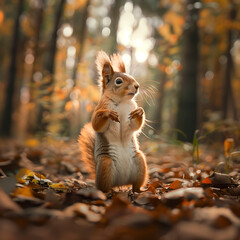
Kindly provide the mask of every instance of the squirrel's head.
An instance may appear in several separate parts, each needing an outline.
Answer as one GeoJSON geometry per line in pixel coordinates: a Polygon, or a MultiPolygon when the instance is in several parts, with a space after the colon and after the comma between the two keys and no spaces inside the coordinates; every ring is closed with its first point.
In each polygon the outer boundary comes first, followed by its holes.
{"type": "Polygon", "coordinates": [[[105,93],[116,99],[117,98],[123,100],[132,99],[138,92],[139,87],[139,83],[130,75],[126,74],[125,65],[122,58],[119,54],[114,54],[109,57],[104,51],[100,51],[97,55],[96,62],[97,68],[99,75],[99,83],[101,87],[103,95],[105,93]]]}

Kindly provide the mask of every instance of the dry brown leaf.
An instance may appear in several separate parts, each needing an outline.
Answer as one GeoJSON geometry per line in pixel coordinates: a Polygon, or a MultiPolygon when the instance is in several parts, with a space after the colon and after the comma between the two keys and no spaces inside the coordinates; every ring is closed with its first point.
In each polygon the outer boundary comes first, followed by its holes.
{"type": "Polygon", "coordinates": [[[96,189],[97,188],[83,188],[85,189],[81,189],[76,192],[79,195],[84,197],[85,198],[91,199],[94,200],[105,200],[107,199],[105,194],[101,191],[96,189]]]}
{"type": "Polygon", "coordinates": [[[222,215],[220,215],[215,219],[214,226],[217,228],[225,228],[231,225],[232,224],[230,220],[226,217],[222,215]]]}
{"type": "Polygon", "coordinates": [[[71,206],[67,207],[64,211],[64,213],[67,217],[82,216],[86,218],[89,222],[99,222],[101,220],[102,216],[102,215],[93,211],[90,207],[90,205],[82,203],[76,203],[71,206]]]}
{"type": "Polygon", "coordinates": [[[21,209],[20,206],[15,203],[5,192],[4,193],[0,187],[0,214],[1,214],[8,211],[14,211],[18,212],[22,210],[21,209]]]}
{"type": "Polygon", "coordinates": [[[236,184],[232,178],[229,175],[220,173],[213,172],[210,176],[206,178],[201,182],[203,187],[204,185],[208,186],[212,186],[218,188],[226,188],[230,187],[239,185],[237,184],[236,184]]]}
{"type": "Polygon", "coordinates": [[[176,199],[185,198],[188,200],[197,199],[203,198],[204,196],[204,192],[203,188],[197,188],[194,187],[190,188],[182,188],[168,192],[168,193],[163,194],[162,198],[164,199],[168,199],[168,200],[172,199],[172,200],[176,199]]]}
{"type": "Polygon", "coordinates": [[[173,190],[178,189],[180,188],[182,184],[181,181],[177,180],[176,180],[170,184],[169,189],[173,190]]]}
{"type": "Polygon", "coordinates": [[[116,195],[117,196],[114,196],[112,200],[112,204],[108,207],[106,208],[106,212],[104,216],[105,220],[110,221],[121,216],[131,214],[135,212],[136,212],[136,208],[135,208],[126,201],[116,195]]]}

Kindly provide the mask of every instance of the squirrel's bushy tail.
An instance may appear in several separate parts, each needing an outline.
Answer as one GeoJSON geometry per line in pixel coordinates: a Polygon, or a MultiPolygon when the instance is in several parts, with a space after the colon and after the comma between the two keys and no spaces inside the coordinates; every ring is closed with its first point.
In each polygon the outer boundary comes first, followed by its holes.
{"type": "Polygon", "coordinates": [[[78,140],[80,148],[81,155],[81,159],[83,162],[86,169],[90,174],[93,178],[95,175],[95,170],[94,151],[95,137],[95,133],[92,127],[91,123],[87,123],[82,129],[79,136],[78,140]]]}

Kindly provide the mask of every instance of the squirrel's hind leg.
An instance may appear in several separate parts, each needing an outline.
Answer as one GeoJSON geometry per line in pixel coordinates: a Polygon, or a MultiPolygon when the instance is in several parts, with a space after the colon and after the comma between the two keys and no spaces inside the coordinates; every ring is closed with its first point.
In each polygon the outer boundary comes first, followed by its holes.
{"type": "Polygon", "coordinates": [[[113,177],[112,174],[112,160],[110,157],[106,156],[102,156],[97,160],[96,169],[96,187],[100,190],[104,192],[108,192],[111,190],[112,186],[113,177]]]}
{"type": "Polygon", "coordinates": [[[146,184],[147,180],[147,166],[144,154],[140,151],[139,150],[136,154],[136,156],[134,157],[136,164],[137,169],[136,173],[137,173],[135,177],[132,186],[133,184],[133,192],[141,192],[140,188],[146,184]]]}

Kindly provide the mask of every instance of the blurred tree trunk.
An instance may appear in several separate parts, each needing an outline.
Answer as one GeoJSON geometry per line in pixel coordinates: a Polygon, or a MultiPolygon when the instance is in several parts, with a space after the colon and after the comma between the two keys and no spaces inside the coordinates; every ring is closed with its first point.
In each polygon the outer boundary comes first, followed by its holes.
{"type": "MultiPolygon", "coordinates": [[[[164,61],[167,56],[169,56],[169,45],[167,44],[165,44],[165,50],[163,54],[162,52],[162,56],[161,58],[162,60],[160,64],[158,65],[164,66],[163,69],[161,68],[157,70],[158,75],[158,79],[159,83],[158,88],[157,86],[158,92],[156,102],[157,106],[156,107],[155,113],[153,117],[153,119],[157,120],[153,124],[153,126],[155,130],[155,133],[158,134],[160,133],[162,124],[162,120],[164,101],[165,85],[167,81],[167,76],[165,66],[166,68],[164,61]]],[[[156,38],[158,38],[158,33],[155,33],[156,38]]],[[[158,51],[158,49],[155,50],[158,51]]]]}
{"type": "Polygon", "coordinates": [[[223,82],[219,80],[222,79],[224,69],[219,61],[220,56],[217,56],[215,63],[214,70],[214,77],[212,80],[211,88],[210,103],[210,109],[214,111],[220,111],[221,109],[221,97],[223,89],[222,83],[223,82]]]}
{"type": "MultiPolygon", "coordinates": [[[[229,28],[228,35],[228,43],[226,55],[227,57],[227,62],[223,92],[222,103],[223,115],[223,119],[230,117],[235,118],[233,119],[237,120],[237,110],[233,92],[231,82],[232,79],[233,63],[231,52],[232,47],[233,43],[233,30],[229,28]]],[[[232,22],[236,20],[237,12],[237,6],[232,5],[232,9],[230,10],[229,17],[230,22],[232,22]]]]}
{"type": "Polygon", "coordinates": [[[115,0],[111,7],[110,11],[111,25],[110,24],[111,30],[111,44],[109,48],[110,53],[113,53],[118,51],[117,46],[117,37],[118,25],[120,17],[120,8],[125,4],[126,0],[115,0]]]}
{"type": "MultiPolygon", "coordinates": [[[[29,100],[30,104],[34,104],[34,92],[36,89],[36,87],[34,83],[34,74],[41,69],[40,68],[39,62],[41,53],[39,47],[40,38],[43,20],[43,16],[46,2],[46,0],[39,0],[40,4],[39,8],[36,11],[36,16],[35,31],[34,44],[33,49],[34,59],[31,76],[30,89],[30,98],[29,100]]],[[[28,116],[27,131],[28,132],[32,134],[33,134],[36,127],[36,121],[37,123],[36,114],[36,108],[29,108],[28,116]]]]}
{"type": "Polygon", "coordinates": [[[194,133],[197,127],[197,88],[198,66],[199,51],[198,48],[199,38],[197,22],[199,14],[199,10],[194,7],[194,3],[198,2],[198,0],[187,0],[187,18],[186,28],[183,34],[183,39],[182,68],[181,77],[179,89],[178,102],[178,111],[177,115],[176,128],[184,133],[187,137],[186,140],[182,134],[178,134],[178,139],[185,141],[192,141],[194,133]]]}
{"type": "MultiPolygon", "coordinates": [[[[40,6],[36,13],[36,23],[34,47],[33,49],[34,55],[34,60],[33,64],[32,77],[31,82],[34,83],[34,81],[33,77],[35,72],[39,70],[38,63],[39,65],[40,52],[39,45],[41,32],[43,20],[43,15],[45,7],[46,1],[47,0],[39,0],[40,2],[40,6]]],[[[33,96],[31,94],[31,101],[33,96]]]]}
{"type": "Polygon", "coordinates": [[[17,62],[18,54],[19,31],[20,27],[20,17],[23,11],[24,4],[24,0],[19,0],[18,2],[17,11],[13,32],[13,36],[12,40],[11,51],[10,56],[11,54],[11,60],[9,68],[8,77],[6,83],[6,93],[4,103],[5,103],[3,111],[2,127],[1,130],[2,135],[6,136],[10,136],[11,132],[12,115],[13,111],[13,104],[14,90],[16,83],[17,62]]]}
{"type": "Polygon", "coordinates": [[[90,0],[87,0],[87,2],[82,12],[81,13],[81,24],[78,24],[78,25],[80,28],[80,30],[75,32],[78,32],[78,36],[77,37],[79,45],[79,50],[76,56],[75,61],[75,65],[73,69],[72,79],[74,83],[74,85],[76,84],[77,76],[77,74],[78,64],[81,63],[84,51],[84,44],[86,36],[86,24],[89,13],[88,15],[88,9],[90,2],[90,0]]]}
{"type": "MultiPolygon", "coordinates": [[[[49,52],[45,67],[45,70],[47,70],[49,74],[53,75],[54,74],[55,60],[55,56],[57,48],[57,34],[58,30],[60,27],[61,18],[63,14],[64,8],[64,7],[66,0],[60,0],[60,2],[56,11],[52,35],[49,45],[49,52]]],[[[52,80],[50,84],[51,86],[53,83],[53,77],[50,79],[52,80]]]]}
{"type": "MultiPolygon", "coordinates": [[[[48,49],[48,57],[45,65],[44,68],[50,76],[50,81],[42,87],[47,88],[50,86],[53,86],[54,82],[54,74],[55,60],[55,56],[57,48],[57,32],[60,26],[60,23],[62,15],[64,10],[64,6],[66,2],[66,0],[60,0],[60,2],[56,11],[53,30],[51,38],[48,49]]],[[[41,105],[40,104],[38,112],[37,125],[37,130],[44,131],[45,131],[48,124],[47,123],[42,121],[43,119],[44,113],[50,114],[50,109],[45,107],[41,105]]],[[[50,91],[50,92],[43,96],[49,96],[49,99],[54,91],[50,91]]]]}

